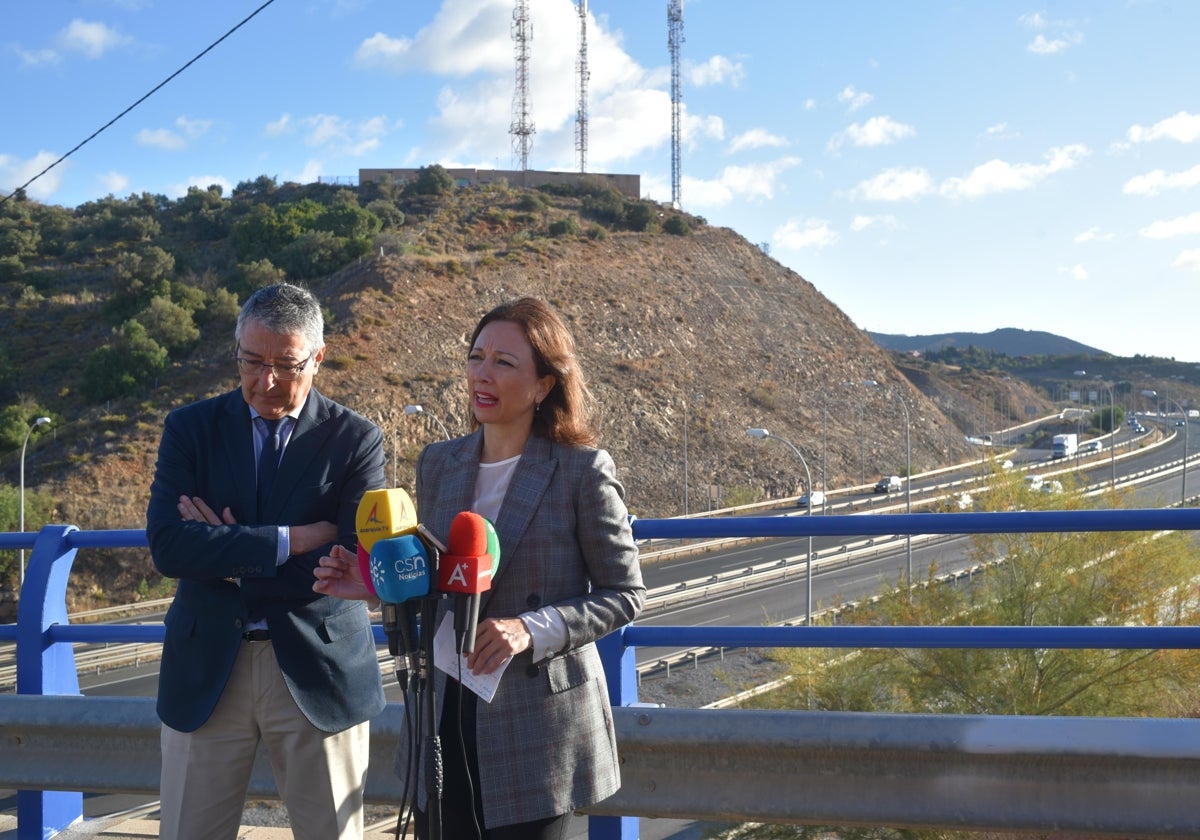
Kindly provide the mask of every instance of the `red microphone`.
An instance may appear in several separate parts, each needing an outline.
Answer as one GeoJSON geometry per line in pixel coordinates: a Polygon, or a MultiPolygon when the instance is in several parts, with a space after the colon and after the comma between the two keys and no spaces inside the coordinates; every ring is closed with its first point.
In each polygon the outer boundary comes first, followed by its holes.
{"type": "Polygon", "coordinates": [[[471,511],[463,511],[456,515],[451,524],[447,544],[447,551],[441,555],[438,565],[438,586],[440,591],[456,595],[454,624],[457,651],[460,655],[474,651],[480,604],[480,594],[491,588],[492,557],[488,550],[488,526],[485,518],[471,511]]]}

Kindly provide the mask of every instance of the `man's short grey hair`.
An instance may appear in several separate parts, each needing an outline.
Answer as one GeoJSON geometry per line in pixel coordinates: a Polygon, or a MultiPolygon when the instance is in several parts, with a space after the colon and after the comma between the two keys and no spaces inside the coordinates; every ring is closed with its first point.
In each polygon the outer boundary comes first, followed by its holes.
{"type": "Polygon", "coordinates": [[[313,294],[304,288],[288,283],[278,283],[258,289],[244,304],[238,316],[235,332],[235,338],[239,347],[247,321],[256,321],[271,332],[281,335],[304,335],[310,353],[315,353],[324,346],[323,329],[323,317],[319,303],[313,294]]]}

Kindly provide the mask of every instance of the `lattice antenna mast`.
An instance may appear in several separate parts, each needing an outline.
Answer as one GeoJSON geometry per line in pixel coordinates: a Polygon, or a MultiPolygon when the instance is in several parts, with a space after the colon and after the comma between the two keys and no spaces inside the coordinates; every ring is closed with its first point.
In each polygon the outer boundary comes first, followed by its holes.
{"type": "Polygon", "coordinates": [[[681,205],[681,159],[680,155],[681,137],[680,115],[682,99],[680,71],[680,49],[684,41],[683,30],[683,0],[668,0],[668,42],[671,64],[671,160],[672,204],[677,210],[681,205]]]}
{"type": "Polygon", "coordinates": [[[516,74],[513,107],[513,120],[510,128],[514,153],[519,159],[519,168],[523,172],[528,170],[528,159],[532,144],[532,136],[536,131],[530,112],[529,79],[529,45],[533,38],[532,26],[529,19],[528,0],[516,0],[513,16],[512,35],[515,49],[516,65],[516,74]]]}
{"type": "Polygon", "coordinates": [[[586,173],[588,106],[587,88],[590,77],[587,54],[587,0],[576,0],[576,7],[579,18],[579,48],[576,68],[578,80],[577,114],[575,129],[575,142],[580,174],[586,173]]]}

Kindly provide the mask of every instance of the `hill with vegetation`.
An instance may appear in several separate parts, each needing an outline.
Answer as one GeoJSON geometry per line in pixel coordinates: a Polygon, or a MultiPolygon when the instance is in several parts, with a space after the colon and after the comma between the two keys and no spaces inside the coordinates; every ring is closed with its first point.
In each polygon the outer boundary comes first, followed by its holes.
{"type": "Polygon", "coordinates": [[[914,336],[868,332],[870,338],[882,347],[893,351],[922,353],[953,348],[961,349],[976,348],[989,352],[1011,356],[1069,356],[1073,355],[1094,356],[1108,355],[1102,351],[1061,336],[1046,332],[1011,328],[1002,328],[985,333],[959,332],[914,336]]]}
{"type": "MultiPolygon", "coordinates": [[[[265,176],[241,183],[227,196],[215,185],[174,200],[146,194],[95,201],[70,209],[19,199],[0,205],[0,515],[15,530],[18,450],[35,417],[51,417],[30,439],[26,469],[26,524],[32,529],[52,520],[90,529],[141,528],[163,419],[173,407],[236,387],[232,336],[237,307],[254,288],[284,278],[312,287],[326,308],[328,351],[316,387],[374,419],[385,431],[393,483],[411,488],[416,454],[442,432],[427,416],[406,414],[405,405],[420,404],[455,435],[470,430],[463,376],[467,337],[479,316],[501,300],[526,293],[544,297],[560,310],[576,334],[583,365],[598,398],[601,444],[614,454],[632,512],[642,517],[663,517],[786,496],[803,490],[804,470],[788,447],[748,438],[746,427],[765,427],[798,446],[817,486],[847,486],[905,470],[905,407],[910,410],[913,471],[975,458],[964,437],[972,418],[1015,416],[1028,406],[1049,413],[1051,401],[1006,372],[893,355],[875,344],[807,281],[734,232],[651,202],[628,199],[599,183],[568,190],[530,191],[501,184],[461,189],[434,165],[411,184],[282,185],[265,176]]],[[[72,573],[74,608],[166,590],[143,550],[81,554],[72,573]]],[[[0,551],[0,587],[15,584],[15,553],[0,551]]]]}

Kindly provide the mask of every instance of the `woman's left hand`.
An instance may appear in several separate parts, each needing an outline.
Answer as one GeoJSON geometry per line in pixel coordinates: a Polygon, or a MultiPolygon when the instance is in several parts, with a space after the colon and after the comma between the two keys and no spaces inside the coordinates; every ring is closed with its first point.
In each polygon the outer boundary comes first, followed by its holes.
{"type": "Polygon", "coordinates": [[[499,619],[489,618],[478,623],[474,652],[468,656],[467,664],[472,673],[477,675],[490,674],[506,664],[516,655],[529,648],[532,643],[532,637],[522,620],[518,618],[499,619]]]}

